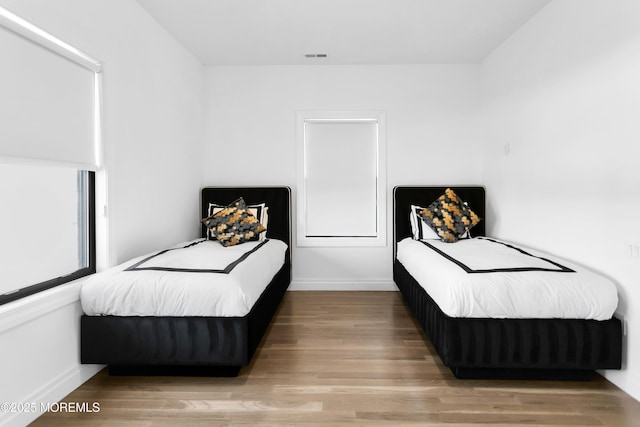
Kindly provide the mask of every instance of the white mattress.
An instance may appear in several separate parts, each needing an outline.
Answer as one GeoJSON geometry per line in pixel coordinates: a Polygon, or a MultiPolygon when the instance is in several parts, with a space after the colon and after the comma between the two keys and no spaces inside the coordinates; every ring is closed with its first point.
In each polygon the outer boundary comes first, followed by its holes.
{"type": "Polygon", "coordinates": [[[433,240],[423,242],[407,238],[398,243],[397,259],[427,292],[445,314],[451,317],[478,318],[565,318],[606,320],[611,318],[618,304],[617,288],[611,280],[577,265],[522,246],[492,239],[476,238],[449,243],[433,240]],[[563,271],[563,267],[574,271],[563,271]]]}
{"type": "Polygon", "coordinates": [[[284,262],[287,245],[279,240],[271,239],[264,242],[249,242],[225,248],[217,242],[198,239],[193,241],[177,245],[169,250],[151,253],[88,277],[83,283],[81,289],[81,302],[84,314],[91,315],[138,316],[208,316],[217,317],[246,316],[284,262]],[[226,269],[230,272],[212,272],[226,269]]]}

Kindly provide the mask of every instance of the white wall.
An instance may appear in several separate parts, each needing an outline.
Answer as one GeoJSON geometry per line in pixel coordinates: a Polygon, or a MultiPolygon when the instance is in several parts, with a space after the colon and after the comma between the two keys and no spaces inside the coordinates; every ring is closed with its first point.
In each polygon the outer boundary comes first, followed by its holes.
{"type": "MultiPolygon", "coordinates": [[[[1,5],[104,63],[104,139],[108,171],[109,233],[112,264],[168,244],[195,237],[199,231],[198,205],[202,146],[202,103],[203,69],[199,62],[159,25],[134,0],[57,0],[0,0],[1,5]]],[[[70,284],[35,297],[0,306],[0,402],[57,401],[92,375],[97,367],[79,365],[79,309],[77,284],[70,284]]],[[[31,414],[0,414],[0,424],[10,423],[20,425],[32,420],[31,414]]]]}
{"type": "Polygon", "coordinates": [[[626,316],[628,327],[626,361],[623,371],[606,371],[605,376],[636,398],[640,399],[640,289],[640,259],[628,256],[630,244],[638,246],[640,241],[640,167],[640,29],[640,2],[633,0],[554,0],[486,59],[482,64],[483,109],[487,135],[484,174],[492,220],[489,224],[491,234],[521,242],[556,253],[584,264],[614,279],[618,285],[620,300],[619,311],[626,316]]]}
{"type": "Polygon", "coordinates": [[[360,248],[293,248],[293,289],[395,289],[392,280],[392,256],[391,199],[393,186],[403,184],[472,184],[479,183],[481,143],[476,114],[478,105],[478,65],[370,66],[297,66],[207,67],[205,72],[204,153],[204,180],[206,185],[287,185],[293,188],[295,215],[296,179],[296,110],[381,110],[386,112],[387,142],[387,246],[360,248]]]}

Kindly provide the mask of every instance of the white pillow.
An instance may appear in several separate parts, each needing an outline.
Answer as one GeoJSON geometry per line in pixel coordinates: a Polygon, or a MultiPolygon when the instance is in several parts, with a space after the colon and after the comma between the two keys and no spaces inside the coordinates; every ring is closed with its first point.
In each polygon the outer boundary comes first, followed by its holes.
{"type": "Polygon", "coordinates": [[[414,240],[440,240],[440,238],[436,232],[424,221],[418,216],[418,212],[424,210],[425,208],[415,205],[411,205],[410,220],[412,232],[412,236],[414,240]]]}

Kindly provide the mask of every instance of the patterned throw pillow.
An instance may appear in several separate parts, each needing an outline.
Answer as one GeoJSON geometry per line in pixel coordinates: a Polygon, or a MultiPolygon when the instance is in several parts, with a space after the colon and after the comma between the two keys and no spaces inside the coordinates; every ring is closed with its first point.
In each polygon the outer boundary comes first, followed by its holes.
{"type": "Polygon", "coordinates": [[[253,214],[251,214],[243,198],[241,197],[230,205],[224,208],[212,215],[202,220],[202,222],[210,231],[211,238],[217,240],[225,247],[236,245],[248,241],[253,241],[258,240],[259,234],[266,229],[253,214]]]}
{"type": "MultiPolygon", "coordinates": [[[[247,209],[249,213],[256,217],[260,223],[264,226],[265,230],[260,233],[258,240],[262,241],[266,240],[266,236],[268,227],[268,211],[269,209],[264,202],[259,204],[247,205],[247,209]]],[[[227,206],[214,203],[209,203],[208,211],[207,216],[210,217],[216,213],[227,207],[227,206]]],[[[206,238],[210,240],[215,239],[211,236],[211,232],[209,229],[206,238]]]]}
{"type": "Polygon", "coordinates": [[[419,212],[419,216],[439,235],[442,241],[449,243],[454,243],[481,220],[468,206],[463,200],[459,198],[453,190],[448,187],[442,195],[425,209],[419,212]]]}

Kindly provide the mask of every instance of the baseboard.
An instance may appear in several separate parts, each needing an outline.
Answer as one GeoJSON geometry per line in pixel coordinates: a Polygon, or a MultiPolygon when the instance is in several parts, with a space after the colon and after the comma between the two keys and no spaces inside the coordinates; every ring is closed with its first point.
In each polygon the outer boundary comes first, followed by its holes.
{"type": "Polygon", "coordinates": [[[622,390],[627,394],[640,403],[640,376],[636,375],[635,373],[623,368],[623,370],[599,370],[598,372],[610,382],[622,390]]]}
{"type": "MultiPolygon", "coordinates": [[[[102,365],[77,365],[60,374],[52,380],[21,400],[22,404],[28,402],[32,407],[28,408],[36,411],[20,411],[13,413],[0,413],[0,426],[22,426],[27,425],[32,422],[43,413],[42,409],[53,404],[58,402],[105,367],[102,365]]],[[[89,408],[92,408],[93,401],[87,403],[89,408]]]]}
{"type": "Polygon", "coordinates": [[[288,289],[292,291],[397,291],[398,289],[392,280],[293,280],[288,289]]]}

